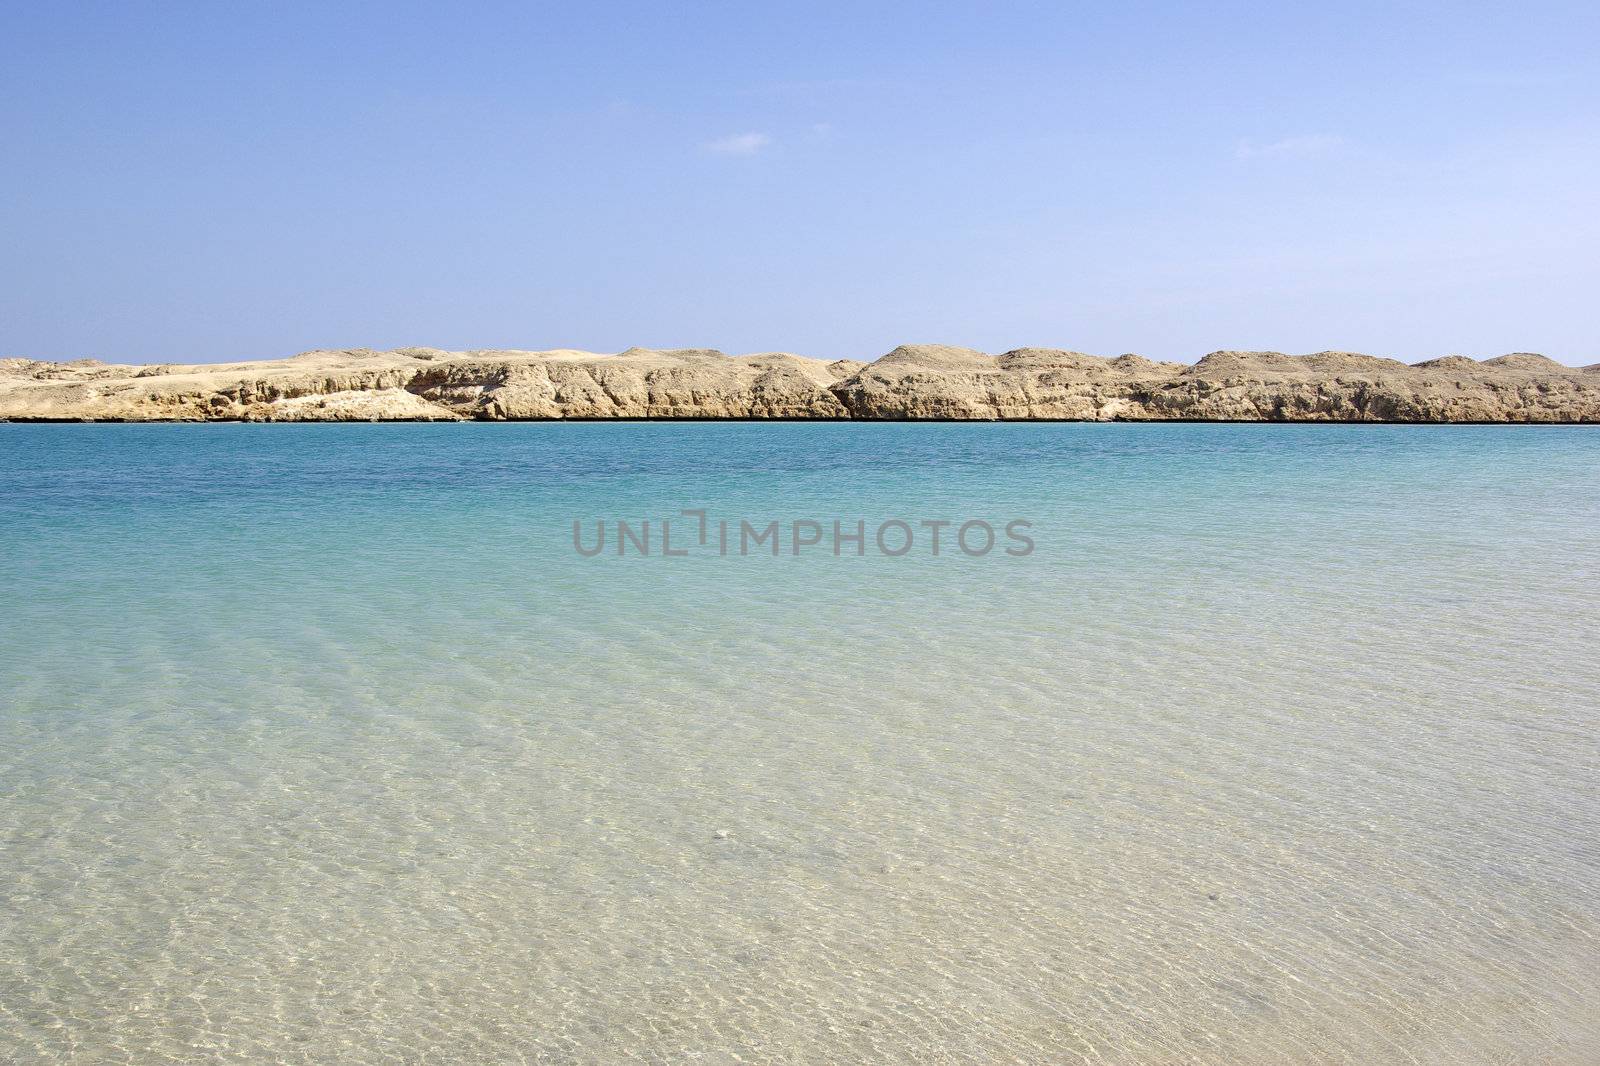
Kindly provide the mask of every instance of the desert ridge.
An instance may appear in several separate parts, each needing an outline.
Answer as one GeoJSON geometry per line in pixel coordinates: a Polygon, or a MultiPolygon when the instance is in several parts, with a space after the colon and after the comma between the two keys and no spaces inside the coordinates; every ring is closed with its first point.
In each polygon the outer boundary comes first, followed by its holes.
{"type": "Polygon", "coordinates": [[[1395,422],[1430,423],[1600,423],[1600,366],[1571,368],[1539,355],[1519,353],[1479,362],[1455,355],[1414,364],[1340,351],[1297,356],[1271,352],[1217,351],[1191,364],[1152,361],[1133,354],[1108,358],[1055,349],[1023,348],[996,355],[948,345],[904,345],[874,361],[818,360],[782,352],[732,356],[710,349],[632,349],[613,355],[570,350],[480,350],[455,352],[430,348],[315,350],[282,360],[208,364],[115,365],[89,360],[60,363],[15,358],[0,360],[0,419],[15,421],[419,421],[601,419],[763,419],[1395,422]]]}

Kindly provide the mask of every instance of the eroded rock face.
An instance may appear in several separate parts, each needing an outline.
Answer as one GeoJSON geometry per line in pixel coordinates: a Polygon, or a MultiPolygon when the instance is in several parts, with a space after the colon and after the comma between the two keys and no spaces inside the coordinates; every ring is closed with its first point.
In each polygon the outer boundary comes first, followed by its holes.
{"type": "Polygon", "coordinates": [[[1600,366],[1576,369],[1524,352],[1480,362],[1453,355],[1414,365],[1352,353],[1326,352],[1305,356],[1219,350],[1193,364],[1159,363],[1133,355],[1104,358],[1068,351],[1026,348],[995,356],[959,347],[910,344],[869,363],[846,360],[826,362],[780,353],[731,357],[710,349],[630,350],[613,356],[568,350],[451,352],[429,349],[311,351],[285,360],[211,365],[117,366],[86,360],[64,363],[0,359],[0,418],[12,420],[256,420],[287,421],[670,418],[1508,422],[1600,422],[1600,366]]]}
{"type": "Polygon", "coordinates": [[[1134,356],[1105,359],[1073,352],[1025,348],[994,357],[968,349],[939,346],[902,346],[849,378],[834,390],[854,417],[937,419],[1052,419],[1093,420],[1139,416],[1129,401],[1145,385],[1153,386],[1185,369],[1181,364],[1159,364],[1134,356]]]}

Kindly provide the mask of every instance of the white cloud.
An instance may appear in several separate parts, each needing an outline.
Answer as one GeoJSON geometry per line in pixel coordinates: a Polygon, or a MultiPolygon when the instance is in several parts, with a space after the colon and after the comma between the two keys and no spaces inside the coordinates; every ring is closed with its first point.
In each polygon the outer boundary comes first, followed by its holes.
{"type": "Polygon", "coordinates": [[[773,139],[765,133],[751,132],[742,134],[732,135],[709,142],[706,146],[707,150],[716,154],[742,156],[754,155],[773,143],[773,139]]]}
{"type": "Polygon", "coordinates": [[[1249,140],[1239,141],[1235,155],[1240,159],[1267,158],[1304,158],[1328,155],[1343,146],[1345,142],[1343,137],[1327,134],[1312,134],[1291,137],[1265,144],[1258,144],[1249,140]]]}

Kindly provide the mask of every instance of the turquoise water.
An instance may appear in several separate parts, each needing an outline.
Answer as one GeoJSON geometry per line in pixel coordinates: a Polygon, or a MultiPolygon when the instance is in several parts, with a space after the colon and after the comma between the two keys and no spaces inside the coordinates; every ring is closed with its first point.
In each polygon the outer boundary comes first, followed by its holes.
{"type": "Polygon", "coordinates": [[[414,426],[0,426],[0,1059],[23,1062],[615,1062],[1594,1063],[1600,1050],[1600,432],[1563,428],[1112,425],[531,424],[414,426]],[[1030,521],[1031,555],[907,552],[716,555],[681,509],[737,522],[854,521],[1030,521]],[[667,518],[686,556],[574,552],[571,523],[667,518]]]}

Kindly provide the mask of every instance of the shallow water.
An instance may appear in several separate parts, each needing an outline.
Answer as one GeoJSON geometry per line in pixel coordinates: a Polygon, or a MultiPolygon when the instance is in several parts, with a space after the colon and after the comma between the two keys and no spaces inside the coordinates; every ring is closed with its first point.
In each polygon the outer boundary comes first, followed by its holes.
{"type": "Polygon", "coordinates": [[[619,1062],[1594,1063],[1600,1049],[1600,433],[1582,428],[1110,425],[539,424],[444,426],[0,426],[0,1059],[28,1062],[619,1062]],[[866,554],[718,555],[694,542],[684,507],[748,521],[1030,520],[1035,552],[866,554]],[[578,555],[571,524],[667,517],[689,556],[578,555]]]}

